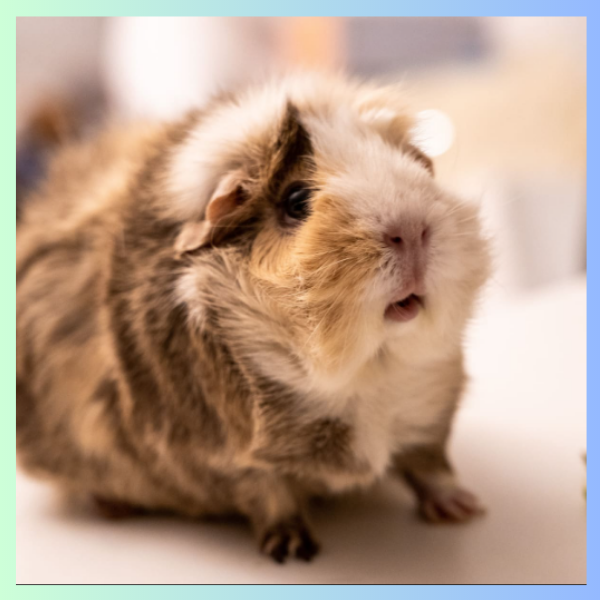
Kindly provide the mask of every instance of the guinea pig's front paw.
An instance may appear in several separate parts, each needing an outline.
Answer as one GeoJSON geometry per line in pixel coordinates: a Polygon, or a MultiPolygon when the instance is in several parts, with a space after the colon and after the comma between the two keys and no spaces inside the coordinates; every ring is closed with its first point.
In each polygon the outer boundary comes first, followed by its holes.
{"type": "Polygon", "coordinates": [[[457,523],[467,521],[484,513],[485,509],[474,494],[456,485],[448,486],[432,486],[425,489],[419,497],[419,512],[422,518],[431,523],[457,523]]]}
{"type": "Polygon", "coordinates": [[[260,548],[263,553],[271,557],[278,563],[284,563],[288,556],[294,556],[309,562],[319,551],[320,547],[308,527],[300,516],[296,516],[279,522],[267,529],[262,536],[260,544],[260,548]]]}

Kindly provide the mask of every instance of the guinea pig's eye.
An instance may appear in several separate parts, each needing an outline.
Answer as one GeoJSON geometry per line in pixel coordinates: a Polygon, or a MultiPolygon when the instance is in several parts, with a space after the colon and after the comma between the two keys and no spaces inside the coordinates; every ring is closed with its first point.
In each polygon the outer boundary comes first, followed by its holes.
{"type": "Polygon", "coordinates": [[[289,221],[298,221],[306,219],[310,212],[310,198],[313,190],[301,184],[296,184],[289,188],[286,192],[283,199],[283,208],[285,212],[286,219],[289,221]]]}

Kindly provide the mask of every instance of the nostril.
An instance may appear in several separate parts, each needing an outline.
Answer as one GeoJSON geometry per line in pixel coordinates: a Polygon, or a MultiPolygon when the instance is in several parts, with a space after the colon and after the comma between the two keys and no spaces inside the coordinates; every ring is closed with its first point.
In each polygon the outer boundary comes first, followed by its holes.
{"type": "Polygon", "coordinates": [[[424,249],[428,247],[431,236],[431,230],[429,226],[421,225],[422,226],[407,227],[403,228],[397,227],[387,231],[384,235],[384,240],[387,246],[401,253],[407,252],[413,249],[422,248],[424,249]]]}
{"type": "Polygon", "coordinates": [[[399,250],[403,248],[405,243],[403,237],[399,234],[400,232],[396,230],[386,232],[384,236],[384,240],[387,245],[395,250],[399,250]]]}

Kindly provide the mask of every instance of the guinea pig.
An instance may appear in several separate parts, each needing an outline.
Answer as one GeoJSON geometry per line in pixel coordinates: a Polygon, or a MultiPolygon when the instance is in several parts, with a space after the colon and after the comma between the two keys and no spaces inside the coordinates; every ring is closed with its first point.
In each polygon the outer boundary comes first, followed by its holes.
{"type": "Polygon", "coordinates": [[[43,184],[26,204],[17,231],[17,445],[21,468],[57,483],[62,489],[94,499],[101,511],[115,515],[138,511],[168,511],[190,516],[241,514],[251,523],[261,551],[281,563],[289,556],[310,560],[320,548],[305,515],[310,497],[368,486],[387,475],[405,479],[414,490],[421,515],[429,521],[464,521],[482,512],[477,498],[458,484],[446,454],[448,436],[465,381],[461,338],[489,272],[489,252],[475,206],[441,189],[434,178],[432,163],[412,142],[413,121],[403,91],[329,76],[296,75],[218,98],[176,122],[112,128],[92,140],[66,146],[56,155],[43,184]]]}

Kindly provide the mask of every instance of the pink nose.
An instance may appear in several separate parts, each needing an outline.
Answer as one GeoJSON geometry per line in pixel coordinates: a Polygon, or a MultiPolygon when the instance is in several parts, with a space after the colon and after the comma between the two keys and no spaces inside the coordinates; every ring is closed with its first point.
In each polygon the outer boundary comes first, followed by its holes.
{"type": "Polygon", "coordinates": [[[428,259],[428,248],[431,234],[429,228],[420,223],[406,222],[398,226],[388,229],[384,236],[385,243],[393,249],[396,256],[396,264],[400,271],[402,280],[405,284],[406,289],[410,289],[412,293],[420,295],[425,294],[425,275],[428,259]]]}
{"type": "Polygon", "coordinates": [[[429,228],[425,226],[403,225],[389,229],[384,235],[384,240],[388,246],[399,252],[404,253],[414,251],[418,251],[425,248],[428,244],[430,236],[429,228]]]}

